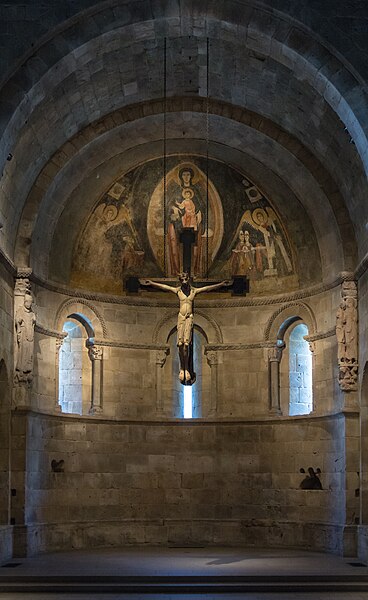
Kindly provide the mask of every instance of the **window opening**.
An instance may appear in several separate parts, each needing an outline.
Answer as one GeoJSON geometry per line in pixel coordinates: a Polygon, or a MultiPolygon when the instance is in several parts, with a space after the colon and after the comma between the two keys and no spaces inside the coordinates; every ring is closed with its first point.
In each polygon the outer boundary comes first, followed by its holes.
{"type": "Polygon", "coordinates": [[[184,396],[183,417],[186,419],[192,419],[193,417],[193,393],[192,387],[194,386],[183,386],[184,390],[184,396]]]}
{"type": "Polygon", "coordinates": [[[83,353],[83,341],[84,343],[82,328],[76,323],[68,320],[63,327],[63,331],[67,333],[60,350],[59,359],[59,403],[63,413],[73,413],[82,414],[82,375],[83,353]]]}
{"type": "Polygon", "coordinates": [[[312,354],[309,348],[309,344],[304,338],[308,333],[308,328],[303,322],[294,327],[290,334],[289,341],[289,389],[290,393],[289,406],[289,414],[292,416],[296,415],[309,414],[313,409],[312,376],[312,354]]]}

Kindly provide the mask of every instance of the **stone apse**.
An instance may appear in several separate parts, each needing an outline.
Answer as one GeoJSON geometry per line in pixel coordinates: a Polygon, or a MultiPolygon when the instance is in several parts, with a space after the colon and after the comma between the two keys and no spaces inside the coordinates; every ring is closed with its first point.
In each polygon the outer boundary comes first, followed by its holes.
{"type": "MultiPolygon", "coordinates": [[[[41,37],[22,66],[7,74],[1,149],[4,164],[0,208],[0,476],[1,558],[57,550],[128,545],[174,545],[290,546],[367,557],[366,511],[367,297],[367,235],[365,107],[357,81],[365,72],[354,51],[342,62],[340,41],[321,43],[330,30],[283,5],[276,12],[267,2],[213,3],[196,8],[184,0],[140,3],[135,0],[86,6],[63,25],[51,19],[49,36],[41,37]],[[246,276],[250,290],[241,296],[226,288],[200,295],[194,302],[193,352],[196,381],[192,386],[181,385],[176,337],[178,298],[152,288],[127,289],[127,278],[150,279],[175,286],[183,266],[181,234],[186,227],[193,229],[192,274],[195,287],[246,276]]],[[[26,52],[19,40],[19,57],[26,52]]]]}

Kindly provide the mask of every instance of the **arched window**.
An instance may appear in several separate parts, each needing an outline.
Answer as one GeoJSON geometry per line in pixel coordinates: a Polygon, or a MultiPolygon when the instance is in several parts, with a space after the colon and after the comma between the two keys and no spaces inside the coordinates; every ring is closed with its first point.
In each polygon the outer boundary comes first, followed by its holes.
{"type": "Polygon", "coordinates": [[[313,409],[312,369],[312,354],[309,348],[309,344],[304,338],[308,333],[308,328],[304,323],[300,323],[293,328],[289,336],[289,414],[294,415],[309,414],[313,409]]]}
{"type": "Polygon", "coordinates": [[[173,401],[173,412],[175,417],[182,418],[198,418],[202,416],[202,408],[201,404],[202,398],[202,345],[201,334],[195,329],[193,329],[193,358],[194,370],[196,374],[196,382],[191,386],[186,386],[181,384],[178,377],[180,368],[178,350],[176,344],[176,334],[171,336],[171,351],[170,353],[173,358],[172,363],[172,377],[174,390],[173,401]]]}
{"type": "Polygon", "coordinates": [[[87,344],[85,343],[93,339],[93,329],[88,319],[82,315],[72,313],[64,324],[63,330],[67,335],[64,340],[59,352],[59,403],[63,413],[85,414],[89,411],[91,404],[91,362],[88,356],[87,344]]]}
{"type": "Polygon", "coordinates": [[[189,419],[192,418],[200,418],[209,413],[210,393],[210,368],[204,357],[204,348],[207,340],[203,331],[199,328],[195,326],[193,330],[193,354],[194,370],[196,374],[196,382],[191,386],[182,385],[179,380],[179,360],[178,349],[176,343],[176,328],[170,332],[168,342],[170,345],[170,354],[165,364],[162,380],[162,392],[165,398],[164,407],[164,412],[177,418],[189,419]]]}
{"type": "Polygon", "coordinates": [[[280,372],[280,406],[282,414],[291,416],[308,414],[313,411],[313,357],[308,344],[305,338],[309,333],[307,325],[297,316],[293,316],[285,320],[279,330],[276,345],[280,350],[279,366],[280,372]]]}

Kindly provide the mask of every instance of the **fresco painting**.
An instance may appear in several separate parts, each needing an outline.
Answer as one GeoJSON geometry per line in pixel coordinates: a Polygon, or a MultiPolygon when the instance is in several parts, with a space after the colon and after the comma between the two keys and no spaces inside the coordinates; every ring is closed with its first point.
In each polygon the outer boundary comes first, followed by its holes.
{"type": "Polygon", "coordinates": [[[207,163],[203,157],[179,155],[166,158],[166,177],[163,176],[163,158],[154,159],[136,167],[115,181],[96,203],[75,246],[73,260],[72,283],[83,288],[118,294],[123,293],[122,280],[128,276],[176,278],[182,269],[182,256],[180,233],[184,227],[192,227],[195,234],[192,262],[192,274],[196,280],[206,278],[207,272],[211,279],[245,275],[252,281],[251,292],[258,293],[294,287],[299,283],[294,264],[292,247],[285,227],[271,203],[249,177],[218,161],[210,160],[208,164],[208,184],[206,176],[207,163]],[[166,197],[164,203],[164,179],[166,180],[166,197]]]}
{"type": "Polygon", "coordinates": [[[192,274],[196,277],[204,277],[213,262],[222,240],[223,232],[223,219],[222,204],[218,193],[212,182],[208,181],[208,216],[207,212],[207,183],[205,173],[193,163],[188,162],[180,163],[166,174],[166,243],[164,243],[164,182],[162,178],[152,195],[148,211],[148,221],[147,232],[152,249],[163,272],[164,268],[164,247],[166,254],[166,270],[169,277],[176,277],[182,270],[182,254],[180,246],[180,233],[184,227],[193,227],[195,236],[192,265],[192,274]],[[207,263],[207,247],[208,249],[208,266],[207,263]]]}
{"type": "Polygon", "coordinates": [[[236,242],[229,260],[229,268],[231,275],[247,275],[249,279],[254,279],[262,276],[266,277],[277,276],[282,265],[281,273],[286,270],[289,275],[294,270],[283,239],[275,212],[269,205],[264,208],[256,208],[252,211],[248,209],[241,218],[235,238],[236,242]]]}

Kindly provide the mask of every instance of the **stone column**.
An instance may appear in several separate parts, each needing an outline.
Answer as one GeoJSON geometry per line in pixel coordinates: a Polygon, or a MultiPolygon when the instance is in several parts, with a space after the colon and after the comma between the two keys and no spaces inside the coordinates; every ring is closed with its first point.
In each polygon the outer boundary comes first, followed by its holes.
{"type": "Polygon", "coordinates": [[[209,416],[216,416],[218,408],[218,367],[219,361],[218,352],[213,350],[209,350],[204,352],[209,366],[211,370],[211,378],[210,397],[210,401],[209,416]]]}
{"type": "Polygon", "coordinates": [[[167,356],[169,355],[170,351],[169,347],[157,350],[155,355],[156,373],[156,412],[159,416],[164,414],[164,403],[162,393],[162,369],[166,362],[167,356]]]}
{"type": "Polygon", "coordinates": [[[101,347],[100,347],[93,344],[88,346],[88,354],[90,359],[92,363],[92,383],[91,406],[89,412],[90,415],[98,414],[102,414],[102,369],[103,351],[101,347]]]}
{"type": "Polygon", "coordinates": [[[60,351],[63,344],[64,338],[56,338],[55,361],[55,396],[54,411],[60,413],[61,411],[61,407],[59,403],[59,386],[60,364],[60,351]]]}
{"type": "Polygon", "coordinates": [[[282,352],[285,347],[285,345],[281,346],[275,346],[269,349],[268,355],[269,367],[269,409],[271,414],[278,415],[282,414],[280,402],[280,363],[282,356],[282,352]]]}

